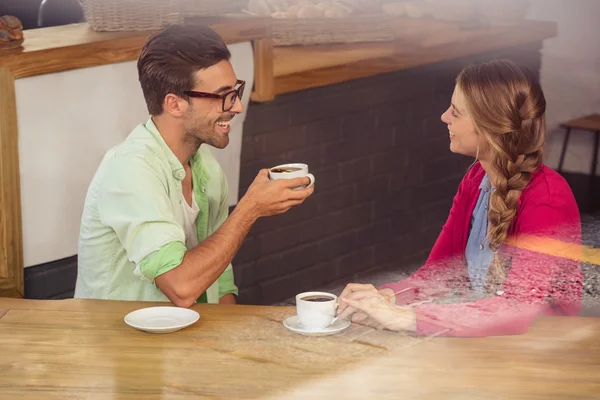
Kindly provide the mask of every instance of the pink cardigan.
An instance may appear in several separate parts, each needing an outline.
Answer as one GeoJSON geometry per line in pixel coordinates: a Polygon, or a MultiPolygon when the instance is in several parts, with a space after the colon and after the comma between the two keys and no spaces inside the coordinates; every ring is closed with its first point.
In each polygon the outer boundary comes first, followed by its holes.
{"type": "MultiPolygon", "coordinates": [[[[470,337],[518,334],[526,332],[533,319],[539,315],[579,315],[581,308],[583,279],[580,262],[548,255],[541,252],[529,251],[504,244],[500,253],[511,258],[511,267],[501,290],[494,296],[466,303],[452,304],[422,304],[413,306],[417,316],[417,334],[470,337]]],[[[467,173],[460,184],[447,220],[433,248],[425,265],[408,278],[400,282],[381,286],[394,289],[398,305],[439,299],[454,289],[469,288],[469,280],[464,256],[470,227],[471,217],[479,195],[479,186],[486,173],[478,162],[467,173]]],[[[531,181],[521,195],[516,216],[509,231],[509,236],[515,239],[528,235],[547,237],[571,243],[581,244],[581,228],[579,211],[570,187],[559,174],[543,165],[532,177],[531,181]]]]}

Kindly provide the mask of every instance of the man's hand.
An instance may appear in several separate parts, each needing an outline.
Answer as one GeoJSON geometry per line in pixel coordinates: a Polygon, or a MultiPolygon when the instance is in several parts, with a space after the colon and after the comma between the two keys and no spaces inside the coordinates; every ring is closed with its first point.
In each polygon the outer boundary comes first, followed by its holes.
{"type": "Polygon", "coordinates": [[[270,180],[268,176],[268,169],[263,169],[258,174],[246,193],[238,204],[247,206],[249,210],[254,210],[256,218],[284,213],[293,207],[300,204],[314,192],[314,185],[308,188],[297,190],[293,190],[294,188],[308,185],[311,180],[307,177],[290,179],[270,180]]]}

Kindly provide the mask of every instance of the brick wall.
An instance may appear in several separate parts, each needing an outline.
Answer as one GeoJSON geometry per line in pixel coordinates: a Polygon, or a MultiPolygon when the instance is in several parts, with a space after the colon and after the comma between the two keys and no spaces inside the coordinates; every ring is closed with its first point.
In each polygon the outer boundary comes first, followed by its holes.
{"type": "Polygon", "coordinates": [[[254,226],[234,262],[236,281],[240,288],[239,303],[269,304],[334,281],[373,271],[393,268],[400,270],[425,259],[446,218],[459,182],[472,160],[449,152],[448,130],[439,117],[449,104],[456,75],[468,63],[506,56],[539,72],[540,45],[536,44],[372,77],[316,89],[278,96],[275,101],[265,104],[251,104],[244,129],[240,183],[240,195],[244,194],[259,169],[287,162],[305,162],[316,177],[316,192],[303,204],[283,215],[261,219],[254,226]]]}

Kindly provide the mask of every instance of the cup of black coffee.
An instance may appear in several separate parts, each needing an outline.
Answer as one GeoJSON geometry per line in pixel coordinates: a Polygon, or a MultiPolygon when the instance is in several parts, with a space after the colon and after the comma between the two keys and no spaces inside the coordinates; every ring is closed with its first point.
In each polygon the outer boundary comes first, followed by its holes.
{"type": "Polygon", "coordinates": [[[305,292],[297,295],[296,300],[297,316],[300,324],[306,329],[313,330],[324,329],[334,322],[337,308],[337,297],[333,294],[325,292],[305,292]]]}
{"type": "Polygon", "coordinates": [[[308,177],[310,181],[308,185],[299,187],[294,190],[311,187],[315,181],[314,175],[309,173],[308,166],[307,164],[297,163],[288,163],[270,168],[269,173],[269,178],[272,180],[287,179],[291,179],[303,177],[308,177]]]}

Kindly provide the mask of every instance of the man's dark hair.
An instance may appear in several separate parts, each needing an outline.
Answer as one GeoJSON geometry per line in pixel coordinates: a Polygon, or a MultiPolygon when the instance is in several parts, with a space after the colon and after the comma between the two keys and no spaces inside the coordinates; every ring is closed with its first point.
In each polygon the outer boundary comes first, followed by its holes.
{"type": "Polygon", "coordinates": [[[229,60],[231,55],[223,39],[211,28],[201,25],[171,25],[151,35],[143,46],[137,65],[139,78],[149,113],[153,115],[161,114],[163,110],[163,102],[166,95],[171,93],[186,99],[184,91],[193,89],[195,83],[193,74],[199,70],[208,68],[224,60],[229,60]]]}

